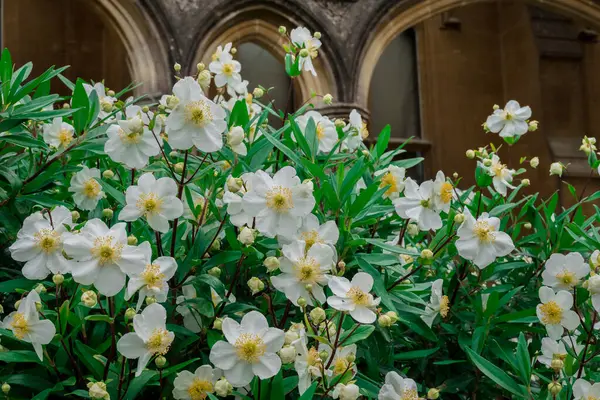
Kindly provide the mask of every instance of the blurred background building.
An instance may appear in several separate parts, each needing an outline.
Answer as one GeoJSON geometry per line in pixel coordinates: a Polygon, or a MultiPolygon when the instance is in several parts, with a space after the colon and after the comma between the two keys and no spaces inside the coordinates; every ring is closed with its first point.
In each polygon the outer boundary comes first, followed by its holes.
{"type": "MultiPolygon", "coordinates": [[[[472,184],[474,161],[465,159],[465,150],[499,141],[496,136],[485,136],[481,126],[495,103],[502,107],[511,98],[533,108],[533,118],[540,121],[540,130],[528,134],[512,149],[503,149],[502,159],[517,170],[520,157],[540,157],[540,168],[527,173],[533,189],[549,194],[563,185],[557,177],[548,177],[548,165],[555,160],[570,164],[566,179],[579,188],[587,184],[590,191],[600,189],[597,173],[590,181],[585,155],[578,150],[582,135],[600,137],[600,47],[595,29],[600,26],[600,1],[584,0],[2,0],[2,45],[9,48],[17,65],[32,61],[38,74],[50,65],[71,65],[65,76],[104,81],[109,88],[120,89],[132,81],[144,83],[137,91],[156,97],[168,92],[174,82],[171,65],[179,61],[184,72],[194,73],[198,62],[208,63],[217,45],[232,41],[238,50],[237,57],[242,64],[242,76],[250,81],[250,90],[258,84],[277,87],[274,98],[283,107],[288,81],[283,69],[282,40],[277,31],[279,24],[291,28],[301,25],[322,33],[323,46],[317,60],[318,78],[304,74],[293,90],[297,105],[308,99],[312,91],[333,94],[334,104],[320,109],[332,117],[345,117],[355,107],[368,120],[372,139],[389,122],[395,145],[414,137],[406,148],[427,158],[420,174],[428,178],[441,168],[448,175],[455,171],[472,184]]],[[[55,90],[65,90],[57,80],[55,90]]]]}

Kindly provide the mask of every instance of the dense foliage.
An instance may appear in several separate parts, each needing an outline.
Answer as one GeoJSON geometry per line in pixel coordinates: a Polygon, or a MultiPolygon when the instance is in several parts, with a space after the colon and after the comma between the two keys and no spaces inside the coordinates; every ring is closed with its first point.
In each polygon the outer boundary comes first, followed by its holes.
{"type": "MultiPolygon", "coordinates": [[[[353,111],[347,120],[329,120],[308,102],[297,109],[271,101],[271,89],[258,86],[249,94],[231,43],[217,49],[209,66],[199,63],[196,75],[183,77],[177,64],[173,92],[152,105],[148,99],[127,97],[132,86],[116,93],[100,83],[70,82],[55,67],[32,79],[30,62],[16,70],[7,49],[0,60],[0,240],[5,252],[0,270],[3,311],[0,373],[3,395],[11,399],[88,398],[99,399],[173,398],[193,400],[222,397],[249,399],[378,398],[384,400],[505,398],[526,399],[600,399],[600,353],[600,235],[598,231],[600,193],[579,192],[565,183],[576,204],[562,209],[557,192],[549,198],[522,194],[528,168],[539,167],[535,155],[523,154],[518,171],[500,161],[504,151],[519,152],[518,138],[538,128],[529,108],[510,100],[503,109],[496,106],[484,125],[493,143],[465,154],[472,160],[476,186],[459,188],[462,177],[437,172],[435,179],[416,182],[411,171],[423,158],[406,158],[402,146],[389,150],[389,125],[372,142],[359,112],[353,111]],[[50,94],[50,85],[63,83],[71,91],[68,97],[50,94]]],[[[320,35],[298,27],[288,35],[283,27],[279,29],[286,42],[285,68],[292,85],[306,73],[316,73],[312,64],[320,46],[320,35]]],[[[594,138],[583,138],[581,150],[587,153],[592,174],[599,167],[594,138]]],[[[545,168],[560,176],[567,166],[557,163],[545,168]]],[[[330,105],[331,95],[315,94],[313,101],[330,105]]]]}

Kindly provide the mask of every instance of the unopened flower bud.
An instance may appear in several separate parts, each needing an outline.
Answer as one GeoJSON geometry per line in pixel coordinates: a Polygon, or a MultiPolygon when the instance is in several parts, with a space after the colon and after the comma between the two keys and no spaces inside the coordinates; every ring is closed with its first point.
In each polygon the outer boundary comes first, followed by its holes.
{"type": "Polygon", "coordinates": [[[214,267],[210,269],[209,268],[208,273],[210,275],[218,278],[221,274],[221,269],[217,267],[214,267]]]}
{"type": "Polygon", "coordinates": [[[346,267],[346,263],[343,261],[339,261],[337,265],[340,269],[344,269],[346,267]]]}
{"type": "Polygon", "coordinates": [[[47,290],[43,284],[41,283],[39,283],[35,288],[34,290],[39,294],[39,293],[43,293],[47,291],[47,290]]]}
{"type": "Polygon", "coordinates": [[[179,174],[181,174],[184,170],[184,164],[183,162],[179,162],[174,165],[174,171],[179,174]]]}
{"type": "Polygon", "coordinates": [[[297,301],[298,305],[301,307],[305,307],[307,303],[306,299],[303,297],[299,297],[297,301]]]}
{"type": "Polygon", "coordinates": [[[102,177],[105,179],[112,179],[114,176],[115,175],[113,171],[111,170],[105,170],[104,172],[103,170],[102,177]]]}
{"type": "Polygon", "coordinates": [[[356,357],[354,353],[349,353],[346,357],[346,361],[348,361],[348,363],[352,364],[356,359],[356,357]]]}
{"type": "Polygon", "coordinates": [[[457,179],[459,178],[459,174],[456,172],[454,172],[453,175],[453,179],[457,179]]]}
{"type": "Polygon", "coordinates": [[[531,186],[530,185],[530,180],[526,178],[524,179],[522,179],[521,184],[525,187],[531,186]]]}
{"type": "Polygon", "coordinates": [[[232,47],[230,51],[232,55],[235,55],[237,52],[237,48],[233,47],[232,47]]]}
{"type": "Polygon", "coordinates": [[[88,394],[91,399],[100,400],[109,400],[110,396],[106,389],[108,388],[105,383],[101,381],[96,382],[88,382],[87,386],[89,390],[88,394]]]}
{"type": "Polygon", "coordinates": [[[288,345],[284,346],[283,346],[279,353],[282,363],[286,364],[294,362],[296,357],[297,352],[294,346],[288,345]]]}
{"type": "Polygon", "coordinates": [[[475,157],[475,151],[471,149],[470,149],[466,151],[466,157],[469,159],[474,159],[475,157]]]}
{"type": "Polygon", "coordinates": [[[136,237],[133,235],[129,235],[127,239],[127,244],[133,246],[137,245],[138,241],[137,237],[136,237]]]}
{"type": "Polygon", "coordinates": [[[555,370],[555,372],[559,372],[564,367],[564,363],[563,360],[556,358],[557,359],[552,359],[551,364],[551,368],[555,370]]]}
{"type": "Polygon", "coordinates": [[[52,278],[54,284],[58,286],[62,284],[64,281],[64,276],[61,274],[54,274],[52,278]]]}
{"type": "Polygon", "coordinates": [[[235,126],[231,128],[231,130],[226,134],[227,140],[227,142],[229,146],[236,146],[240,145],[243,141],[245,137],[245,133],[243,128],[239,126],[235,126]]]}
{"type": "Polygon", "coordinates": [[[169,153],[169,157],[172,159],[174,159],[179,157],[179,153],[176,151],[172,151],[169,153]]]}
{"type": "Polygon", "coordinates": [[[454,222],[458,224],[459,224],[463,223],[465,219],[465,215],[461,213],[459,213],[454,216],[454,222]]]}
{"type": "Polygon", "coordinates": [[[539,158],[537,157],[533,157],[529,162],[531,167],[533,168],[537,168],[539,164],[539,158]]]}
{"type": "Polygon", "coordinates": [[[146,305],[150,305],[153,304],[157,302],[156,298],[153,296],[148,296],[150,297],[146,297],[145,300],[146,305]]]}
{"type": "Polygon", "coordinates": [[[212,77],[210,71],[205,69],[199,72],[197,80],[202,89],[202,90],[206,91],[210,86],[211,81],[212,77]]]}
{"type": "Polygon", "coordinates": [[[257,277],[253,277],[248,280],[247,284],[251,291],[253,295],[263,290],[265,286],[263,282],[257,277]]]}
{"type": "Polygon", "coordinates": [[[346,125],[345,121],[341,119],[336,119],[334,123],[337,128],[344,128],[346,125]]]}
{"type": "Polygon", "coordinates": [[[267,269],[269,272],[273,272],[279,269],[280,263],[278,258],[273,256],[269,256],[271,257],[267,257],[264,261],[263,264],[267,269]]]}
{"type": "Polygon", "coordinates": [[[537,130],[538,128],[539,122],[535,120],[533,120],[529,122],[529,125],[528,130],[532,132],[537,130]]]}
{"type": "Polygon", "coordinates": [[[435,388],[431,388],[427,393],[427,399],[430,400],[435,400],[439,398],[439,390],[435,388]]]}
{"type": "Polygon", "coordinates": [[[70,109],[71,107],[69,103],[63,103],[62,108],[65,109],[70,109]]]}
{"type": "Polygon", "coordinates": [[[388,316],[384,314],[385,315],[380,315],[378,318],[378,323],[381,327],[385,328],[389,327],[393,325],[392,319],[388,316]]]}
{"type": "Polygon", "coordinates": [[[217,330],[222,330],[222,325],[223,319],[221,318],[216,318],[213,324],[213,328],[217,330]]]}
{"type": "Polygon", "coordinates": [[[161,356],[156,357],[155,361],[155,365],[159,368],[162,369],[167,363],[167,361],[165,357],[161,355],[161,356]]]}
{"type": "Polygon", "coordinates": [[[409,223],[407,227],[407,232],[409,236],[413,237],[419,234],[419,229],[417,225],[418,224],[410,223],[409,223]]]}
{"type": "Polygon", "coordinates": [[[554,396],[560,393],[562,389],[562,388],[561,384],[555,381],[552,382],[548,384],[548,392],[554,396]]]}
{"type": "Polygon", "coordinates": [[[561,177],[565,169],[566,169],[563,164],[559,162],[554,162],[556,163],[552,163],[550,167],[550,176],[555,175],[561,177]]]}
{"type": "Polygon", "coordinates": [[[318,326],[320,323],[324,321],[326,317],[326,313],[325,312],[322,308],[319,307],[312,309],[309,315],[311,320],[314,324],[318,326]]]}
{"type": "Polygon", "coordinates": [[[114,213],[112,209],[108,208],[105,209],[104,210],[103,208],[102,215],[104,218],[111,219],[113,217],[114,213]]]}
{"type": "Polygon", "coordinates": [[[243,188],[243,180],[240,178],[234,178],[233,176],[229,176],[226,182],[228,190],[233,193],[236,193],[243,188]]]}
{"type": "Polygon", "coordinates": [[[363,156],[367,157],[371,155],[370,154],[369,150],[365,149],[363,149],[362,152],[363,156]]]}
{"type": "Polygon", "coordinates": [[[173,67],[173,68],[175,72],[179,72],[181,69],[181,65],[179,63],[175,63],[173,67]]]}
{"type": "Polygon", "coordinates": [[[107,92],[107,96],[114,97],[116,94],[114,90],[108,90],[107,92]]]}
{"type": "Polygon", "coordinates": [[[486,159],[483,161],[483,165],[487,167],[491,167],[492,163],[492,160],[490,159],[486,159]]]}
{"type": "Polygon", "coordinates": [[[214,386],[216,395],[220,397],[226,397],[230,395],[232,393],[233,387],[227,380],[227,379],[223,377],[217,381],[214,386]]]}
{"type": "Polygon", "coordinates": [[[171,95],[166,97],[166,105],[169,109],[173,109],[174,108],[179,104],[179,99],[175,96],[171,95]]]}
{"type": "Polygon", "coordinates": [[[17,309],[18,309],[20,304],[21,304],[21,300],[17,300],[14,305],[14,308],[17,309]]]}
{"type": "Polygon", "coordinates": [[[332,104],[333,98],[334,97],[330,94],[325,94],[323,97],[323,102],[328,105],[332,104]]]}
{"type": "Polygon", "coordinates": [[[136,315],[136,311],[135,309],[130,307],[131,308],[127,308],[124,315],[126,321],[132,320],[135,315],[136,315]]]}
{"type": "Polygon", "coordinates": [[[319,352],[319,357],[322,361],[326,361],[329,355],[329,353],[325,350],[321,350],[323,351],[319,352]]]}
{"type": "Polygon", "coordinates": [[[291,344],[300,337],[297,331],[292,330],[290,329],[284,333],[284,342],[286,345],[290,345],[291,344]]]}
{"type": "Polygon", "coordinates": [[[204,70],[205,68],[205,64],[201,62],[197,64],[197,68],[198,72],[200,72],[204,70]]]}
{"type": "Polygon", "coordinates": [[[433,253],[430,249],[425,249],[421,251],[421,258],[425,260],[429,260],[433,259],[434,254],[433,253]]]}
{"type": "Polygon", "coordinates": [[[525,224],[523,225],[525,229],[529,229],[528,230],[532,228],[532,224],[529,222],[525,222],[527,223],[523,223],[525,224]]]}
{"type": "Polygon", "coordinates": [[[259,98],[261,98],[264,94],[264,90],[258,87],[255,87],[253,91],[253,96],[258,99],[259,98]]]}
{"type": "Polygon", "coordinates": [[[43,310],[43,306],[41,302],[35,302],[36,309],[38,312],[43,310]]]}
{"type": "Polygon", "coordinates": [[[256,234],[255,230],[246,226],[244,226],[238,235],[238,241],[244,245],[249,246],[253,244],[255,239],[256,234]]]}
{"type": "Polygon", "coordinates": [[[77,211],[72,211],[71,213],[72,221],[75,222],[80,218],[80,213],[77,211]]]}
{"type": "Polygon", "coordinates": [[[1,389],[2,387],[2,392],[7,395],[10,391],[11,390],[11,386],[7,383],[3,383],[1,389]]]}
{"type": "Polygon", "coordinates": [[[214,240],[209,248],[209,251],[214,252],[219,251],[221,248],[221,241],[219,238],[215,238],[215,240],[214,240]]]}
{"type": "Polygon", "coordinates": [[[88,290],[83,293],[81,297],[81,302],[87,307],[92,308],[96,306],[97,302],[97,295],[94,291],[90,290],[88,290]]]}
{"type": "Polygon", "coordinates": [[[278,31],[281,35],[282,35],[286,34],[287,30],[285,26],[279,26],[278,31]]]}

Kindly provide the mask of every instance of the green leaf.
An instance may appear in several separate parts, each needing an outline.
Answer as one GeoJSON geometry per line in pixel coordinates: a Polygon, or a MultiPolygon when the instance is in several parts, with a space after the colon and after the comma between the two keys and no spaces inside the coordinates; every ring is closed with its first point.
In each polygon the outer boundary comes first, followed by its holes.
{"type": "Polygon", "coordinates": [[[342,183],[340,193],[340,198],[343,203],[347,196],[351,194],[356,184],[360,179],[365,169],[364,161],[361,157],[348,172],[345,177],[342,183]]]}
{"type": "Polygon", "coordinates": [[[509,375],[504,372],[504,370],[498,367],[479,355],[469,347],[464,347],[469,357],[478,369],[485,375],[500,386],[515,395],[521,397],[528,397],[526,390],[515,382],[509,375]]]}
{"type": "Polygon", "coordinates": [[[47,149],[48,147],[43,141],[35,138],[24,132],[20,134],[8,135],[0,136],[0,143],[3,142],[10,143],[21,147],[28,148],[42,148],[47,149]]]}
{"type": "Polygon", "coordinates": [[[67,323],[69,318],[70,310],[69,305],[70,307],[70,302],[69,300],[65,300],[59,309],[60,321],[59,333],[63,336],[66,332],[67,323]]]}
{"type": "Polygon", "coordinates": [[[290,125],[292,129],[292,134],[300,148],[303,152],[309,159],[313,159],[312,153],[310,149],[309,145],[304,135],[301,131],[298,125],[292,117],[289,118],[290,125]]]}
{"type": "Polygon", "coordinates": [[[123,193],[116,189],[107,182],[104,181],[100,179],[98,181],[102,187],[104,192],[106,193],[116,200],[119,204],[124,206],[126,203],[125,199],[125,195],[123,193]]]}
{"type": "Polygon", "coordinates": [[[517,365],[521,381],[527,385],[529,385],[531,374],[531,367],[529,351],[528,352],[527,343],[524,335],[521,331],[519,338],[516,354],[517,365]]]}
{"type": "Polygon", "coordinates": [[[20,350],[12,350],[4,352],[0,352],[0,361],[11,363],[42,363],[37,355],[34,351],[20,350]]]}
{"type": "Polygon", "coordinates": [[[8,280],[4,282],[0,282],[0,293],[8,293],[17,292],[17,289],[25,290],[29,290],[35,286],[37,282],[23,278],[19,279],[8,280]]]}
{"type": "Polygon", "coordinates": [[[438,347],[434,347],[436,348],[411,351],[399,353],[394,355],[394,360],[408,360],[425,358],[435,353],[441,348],[438,347]]]}
{"type": "Polygon", "coordinates": [[[301,165],[301,161],[294,151],[293,151],[274,136],[279,133],[276,133],[272,135],[265,132],[263,136],[276,147],[292,161],[297,165],[301,165]]]}
{"type": "Polygon", "coordinates": [[[379,134],[377,138],[377,142],[375,147],[376,153],[376,159],[379,160],[386,150],[390,139],[391,133],[391,128],[388,123],[379,134]]]}
{"type": "Polygon", "coordinates": [[[245,99],[241,99],[236,102],[234,106],[230,115],[228,126],[230,128],[233,126],[240,126],[243,128],[245,128],[249,121],[248,109],[246,103],[245,99]]]}
{"type": "Polygon", "coordinates": [[[84,318],[87,321],[94,321],[98,322],[98,321],[110,323],[114,322],[114,318],[112,318],[109,316],[105,314],[92,314],[94,315],[89,315],[84,318]]]}
{"type": "Polygon", "coordinates": [[[72,103],[72,108],[77,110],[73,115],[73,124],[76,131],[79,134],[85,130],[88,121],[89,113],[89,109],[90,105],[88,96],[83,85],[84,83],[83,79],[78,78],[76,82],[75,88],[73,92],[72,103]]]}
{"type": "Polygon", "coordinates": [[[318,381],[316,381],[311,384],[311,386],[300,396],[299,400],[312,400],[315,392],[318,385],[318,381]]]}
{"type": "Polygon", "coordinates": [[[306,124],[305,131],[305,137],[314,160],[319,150],[319,139],[317,133],[317,127],[313,118],[311,116],[306,124]]]}
{"type": "Polygon", "coordinates": [[[369,337],[375,329],[375,325],[360,325],[353,333],[352,330],[347,330],[342,334],[340,338],[340,342],[345,346],[361,341],[369,337]]]}
{"type": "Polygon", "coordinates": [[[12,76],[13,68],[13,64],[10,52],[6,47],[2,53],[0,60],[0,78],[2,85],[2,90],[4,98],[4,104],[8,103],[9,99],[9,94],[11,85],[10,84],[12,76]]]}
{"type": "Polygon", "coordinates": [[[152,380],[159,377],[157,371],[148,370],[144,370],[140,376],[134,378],[131,382],[126,394],[125,399],[128,400],[135,400],[137,396],[144,387],[152,380]]]}
{"type": "Polygon", "coordinates": [[[487,172],[487,171],[480,166],[479,165],[476,167],[475,174],[476,182],[479,187],[482,188],[489,186],[492,182],[492,178],[487,172]]]}

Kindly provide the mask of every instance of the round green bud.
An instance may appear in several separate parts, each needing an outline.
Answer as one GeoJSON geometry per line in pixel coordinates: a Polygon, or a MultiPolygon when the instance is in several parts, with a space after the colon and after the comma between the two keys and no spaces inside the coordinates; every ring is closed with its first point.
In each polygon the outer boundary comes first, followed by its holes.
{"type": "Polygon", "coordinates": [[[217,330],[222,330],[222,324],[223,320],[220,318],[216,318],[213,325],[213,328],[217,330]]]}
{"type": "Polygon", "coordinates": [[[297,301],[297,304],[301,307],[305,307],[307,303],[306,299],[303,297],[299,297],[297,301]]]}
{"type": "Polygon", "coordinates": [[[532,224],[529,222],[525,222],[527,223],[523,223],[525,224],[523,225],[525,229],[529,229],[528,230],[532,228],[532,224]]]}
{"type": "Polygon", "coordinates": [[[421,251],[421,258],[423,258],[425,260],[429,260],[433,259],[434,254],[433,253],[430,249],[425,249],[421,251]]]}
{"type": "Polygon", "coordinates": [[[126,321],[130,320],[134,319],[133,318],[136,314],[136,310],[133,308],[128,308],[125,312],[125,319],[126,321]]]}
{"type": "Polygon", "coordinates": [[[137,245],[138,241],[137,237],[133,236],[135,235],[129,235],[127,239],[127,244],[133,246],[137,245]]]}
{"type": "Polygon", "coordinates": [[[161,356],[156,357],[155,361],[155,365],[159,368],[162,369],[167,363],[167,361],[165,357],[161,355],[161,356]]]}
{"type": "Polygon", "coordinates": [[[181,71],[181,65],[179,63],[175,63],[173,67],[174,71],[177,72],[181,71]]]}
{"type": "Polygon", "coordinates": [[[316,39],[320,39],[321,37],[321,33],[317,31],[318,32],[314,32],[313,37],[316,39]]]}
{"type": "Polygon", "coordinates": [[[326,317],[326,313],[325,312],[322,308],[319,307],[312,309],[309,315],[312,322],[317,326],[324,321],[326,317]]]}
{"type": "Polygon", "coordinates": [[[10,391],[11,390],[11,386],[7,383],[3,383],[2,386],[2,392],[7,395],[10,391]]]}
{"type": "Polygon", "coordinates": [[[287,30],[285,26],[279,26],[278,31],[281,35],[285,35],[287,31],[287,30]]]}
{"type": "Polygon", "coordinates": [[[151,296],[147,297],[146,297],[145,301],[146,305],[150,305],[156,303],[157,301],[155,297],[151,296]]]}
{"type": "Polygon", "coordinates": [[[474,159],[475,157],[475,151],[470,149],[466,151],[466,157],[469,159],[474,159]]]}
{"type": "Polygon", "coordinates": [[[439,390],[435,388],[431,388],[427,393],[427,399],[430,400],[435,400],[439,398],[439,390]]]}
{"type": "Polygon", "coordinates": [[[329,355],[329,354],[326,350],[322,350],[319,354],[320,359],[323,361],[327,360],[327,359],[329,355]]]}
{"type": "Polygon", "coordinates": [[[197,64],[197,68],[198,72],[200,72],[204,70],[205,68],[205,64],[201,62],[197,64]]]}
{"type": "Polygon", "coordinates": [[[144,113],[148,113],[150,110],[148,106],[143,106],[142,108],[142,112],[144,113]]]}
{"type": "Polygon", "coordinates": [[[102,177],[105,179],[112,179],[114,176],[115,175],[113,171],[111,170],[105,170],[104,172],[103,170],[102,177]]]}
{"type": "Polygon", "coordinates": [[[181,174],[184,170],[184,163],[180,162],[174,165],[174,168],[175,172],[181,174]]]}
{"type": "Polygon", "coordinates": [[[59,286],[60,285],[64,282],[64,276],[61,274],[55,274],[52,279],[55,285],[59,286]]]}
{"type": "Polygon", "coordinates": [[[108,208],[105,209],[104,210],[103,208],[102,215],[104,218],[111,219],[113,217],[114,213],[112,209],[108,208]]]}
{"type": "Polygon", "coordinates": [[[463,223],[465,219],[465,215],[461,213],[459,213],[454,216],[454,222],[458,224],[459,224],[463,223]]]}
{"type": "Polygon", "coordinates": [[[328,105],[332,104],[333,100],[333,96],[331,94],[327,94],[323,96],[323,102],[328,105]]]}
{"type": "Polygon", "coordinates": [[[72,211],[71,213],[72,221],[75,222],[80,218],[80,213],[77,211],[72,211]]]}
{"type": "Polygon", "coordinates": [[[530,185],[530,180],[526,178],[524,179],[522,179],[521,184],[525,187],[531,186],[530,185]]]}
{"type": "Polygon", "coordinates": [[[222,272],[220,268],[216,267],[214,267],[208,270],[208,274],[215,277],[220,277],[221,273],[222,272]]]}
{"type": "Polygon", "coordinates": [[[306,49],[302,49],[299,54],[301,55],[299,56],[305,58],[309,56],[309,51],[306,49]]]}
{"type": "Polygon", "coordinates": [[[549,393],[555,396],[556,395],[560,393],[562,389],[562,385],[559,383],[555,381],[548,383],[548,389],[549,393]]]}

